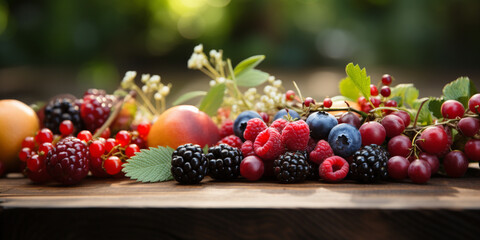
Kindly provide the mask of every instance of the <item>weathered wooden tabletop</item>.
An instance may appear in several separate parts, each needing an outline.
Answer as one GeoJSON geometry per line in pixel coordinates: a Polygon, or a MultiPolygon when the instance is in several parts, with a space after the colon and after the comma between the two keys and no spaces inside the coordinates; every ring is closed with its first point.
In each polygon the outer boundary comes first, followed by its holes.
{"type": "Polygon", "coordinates": [[[318,239],[387,238],[409,239],[416,238],[477,238],[480,231],[480,170],[475,167],[469,169],[466,177],[457,179],[442,177],[433,178],[425,185],[413,184],[407,181],[375,184],[358,184],[350,181],[334,184],[311,181],[299,184],[279,184],[273,181],[250,182],[243,180],[231,182],[218,182],[208,178],[199,185],[191,186],[180,185],[173,181],[147,184],[125,179],[103,179],[87,178],[80,185],[65,187],[52,183],[45,185],[34,185],[27,179],[18,177],[0,179],[0,216],[2,235],[5,239],[13,238],[30,239],[33,235],[40,239],[56,236],[68,236],[72,239],[92,238],[78,226],[103,225],[102,230],[96,228],[94,238],[113,238],[128,239],[132,232],[148,239],[246,238],[250,239],[281,238],[318,239]],[[57,225],[63,226],[60,231],[57,225]]]}

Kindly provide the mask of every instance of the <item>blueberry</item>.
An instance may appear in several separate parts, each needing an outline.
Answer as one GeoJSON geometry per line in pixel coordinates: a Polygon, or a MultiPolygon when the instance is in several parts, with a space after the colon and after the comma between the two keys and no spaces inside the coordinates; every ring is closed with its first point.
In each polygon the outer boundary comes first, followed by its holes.
{"type": "Polygon", "coordinates": [[[314,140],[327,139],[329,134],[329,133],[333,127],[337,125],[338,123],[337,119],[331,114],[323,111],[313,113],[307,118],[306,123],[308,124],[310,131],[310,135],[314,140]]]}
{"type": "Polygon", "coordinates": [[[235,120],[233,125],[233,129],[236,136],[240,137],[242,141],[245,141],[243,134],[245,129],[247,125],[248,120],[255,118],[258,118],[263,120],[262,118],[257,112],[253,111],[245,111],[241,113],[240,113],[235,120]]]}
{"type": "Polygon", "coordinates": [[[361,140],[361,135],[358,129],[349,124],[343,123],[332,128],[328,137],[328,141],[333,150],[336,155],[346,158],[354,154],[361,146],[362,141],[361,140]]]}
{"type": "MultiPolygon", "coordinates": [[[[287,109],[283,109],[279,111],[275,114],[273,121],[278,120],[276,119],[282,118],[287,115],[287,109]]],[[[300,119],[300,115],[294,110],[290,109],[288,109],[288,113],[291,117],[293,119],[298,120],[300,119]]]]}

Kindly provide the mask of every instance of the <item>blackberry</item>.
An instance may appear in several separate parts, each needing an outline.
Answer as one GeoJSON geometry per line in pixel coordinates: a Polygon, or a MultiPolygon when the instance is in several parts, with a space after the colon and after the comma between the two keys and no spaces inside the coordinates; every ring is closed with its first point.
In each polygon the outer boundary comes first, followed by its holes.
{"type": "Polygon", "coordinates": [[[61,98],[55,100],[51,102],[45,107],[44,114],[45,114],[44,121],[44,126],[49,129],[55,134],[60,134],[59,127],[62,121],[66,120],[70,120],[74,125],[75,131],[79,132],[82,128],[82,124],[79,107],[75,102],[75,100],[68,98],[61,98]]]}
{"type": "Polygon", "coordinates": [[[94,132],[104,124],[108,118],[110,114],[111,109],[116,98],[112,95],[87,95],[83,98],[83,102],[80,108],[80,114],[85,126],[89,131],[94,132]]]}
{"type": "Polygon", "coordinates": [[[87,176],[89,169],[89,152],[86,143],[74,137],[68,137],[61,140],[56,144],[51,157],[47,158],[47,162],[46,167],[49,174],[54,180],[67,185],[75,184],[81,181],[85,177],[87,176]]]}
{"type": "Polygon", "coordinates": [[[363,147],[354,153],[352,163],[350,164],[350,168],[349,172],[352,178],[360,182],[369,183],[377,182],[381,180],[385,180],[388,176],[387,167],[387,163],[389,158],[388,153],[384,148],[375,144],[371,144],[363,147]]]}
{"type": "Polygon", "coordinates": [[[197,184],[204,178],[207,173],[208,167],[208,163],[207,159],[204,154],[202,148],[198,145],[188,144],[179,146],[172,154],[172,164],[171,171],[173,176],[175,180],[182,184],[197,184]]]}
{"type": "Polygon", "coordinates": [[[220,145],[209,148],[208,154],[206,156],[208,160],[208,165],[209,175],[213,178],[219,180],[229,180],[234,179],[238,177],[240,173],[240,164],[243,159],[241,151],[237,148],[232,147],[226,144],[220,144],[220,145]]]}
{"type": "Polygon", "coordinates": [[[301,182],[305,180],[309,176],[311,168],[306,157],[306,153],[299,151],[294,152],[287,152],[279,157],[278,159],[274,160],[273,164],[274,174],[278,180],[282,183],[290,183],[301,182]]]}

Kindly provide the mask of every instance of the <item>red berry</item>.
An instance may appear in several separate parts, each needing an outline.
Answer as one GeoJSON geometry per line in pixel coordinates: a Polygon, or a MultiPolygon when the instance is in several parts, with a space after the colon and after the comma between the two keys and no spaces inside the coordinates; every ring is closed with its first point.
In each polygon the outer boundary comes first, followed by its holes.
{"type": "Polygon", "coordinates": [[[398,180],[402,180],[408,177],[408,170],[410,163],[405,157],[401,156],[394,156],[388,160],[387,165],[388,175],[393,179],[398,180]]]}
{"type": "Polygon", "coordinates": [[[281,134],[281,138],[282,142],[288,150],[293,151],[302,151],[306,150],[310,136],[310,131],[308,126],[306,122],[302,120],[297,120],[299,121],[289,122],[283,130],[281,134]]]}
{"type": "Polygon", "coordinates": [[[433,154],[438,154],[448,149],[449,145],[449,142],[447,134],[443,128],[437,127],[428,127],[422,132],[420,136],[416,141],[416,142],[425,152],[433,154]]]}
{"type": "Polygon", "coordinates": [[[56,144],[51,157],[47,158],[47,162],[46,167],[51,177],[58,182],[69,185],[78,183],[79,182],[86,177],[89,171],[89,162],[88,149],[85,142],[73,137],[68,137],[61,140],[56,144]]]}
{"type": "Polygon", "coordinates": [[[44,158],[50,154],[54,149],[54,147],[52,143],[44,142],[46,143],[43,143],[39,146],[38,153],[40,157],[44,157],[44,158]]]}
{"type": "Polygon", "coordinates": [[[378,91],[377,87],[373,84],[370,85],[370,90],[371,96],[376,96],[378,95],[378,91]]]}
{"type": "Polygon", "coordinates": [[[268,114],[264,112],[260,112],[259,114],[264,122],[267,123],[271,122],[270,121],[270,115],[268,115],[268,114]]]}
{"type": "Polygon", "coordinates": [[[235,148],[241,149],[243,143],[241,139],[237,136],[235,135],[231,135],[226,137],[225,137],[220,140],[216,145],[222,144],[226,144],[235,148]]]}
{"type": "Polygon", "coordinates": [[[281,140],[281,136],[276,129],[272,128],[267,128],[258,135],[254,143],[254,150],[256,155],[265,161],[271,161],[275,159],[282,154],[284,150],[283,145],[281,140]]]}
{"type": "Polygon", "coordinates": [[[100,157],[91,157],[90,162],[90,170],[93,176],[98,177],[104,178],[110,176],[108,173],[106,173],[103,167],[103,159],[100,157]]]}
{"type": "Polygon", "coordinates": [[[147,148],[146,143],[146,141],[140,137],[135,137],[137,138],[133,138],[131,141],[132,144],[136,144],[140,149],[145,149],[147,148]]]}
{"type": "Polygon", "coordinates": [[[90,156],[95,158],[97,157],[101,157],[105,152],[105,145],[102,141],[98,140],[94,140],[94,141],[90,143],[89,148],[90,152],[90,156]]]}
{"type": "MultiPolygon", "coordinates": [[[[109,127],[107,127],[100,135],[101,138],[109,138],[111,134],[111,131],[109,127]]],[[[96,131],[95,129],[95,134],[97,134],[97,132],[101,129],[97,129],[96,131]]]]}
{"type": "Polygon", "coordinates": [[[337,156],[333,156],[326,159],[320,164],[319,169],[319,176],[324,180],[328,182],[338,182],[344,179],[347,175],[349,171],[349,165],[347,161],[341,157],[337,156]]]}
{"type": "Polygon", "coordinates": [[[374,107],[376,108],[380,106],[381,100],[377,97],[370,97],[370,100],[374,107]]]}
{"type": "Polygon", "coordinates": [[[283,118],[280,118],[276,120],[269,126],[272,128],[274,128],[281,134],[283,130],[286,126],[288,123],[288,121],[287,120],[283,118]]]}
{"type": "Polygon", "coordinates": [[[345,114],[344,112],[338,120],[338,124],[345,123],[349,124],[353,126],[358,129],[360,128],[361,124],[361,122],[359,118],[355,113],[351,112],[346,112],[345,114]]]}
{"type": "Polygon", "coordinates": [[[422,153],[419,154],[419,159],[428,162],[431,167],[431,173],[432,175],[437,173],[439,169],[440,163],[438,157],[435,155],[422,152],[422,153]]]}
{"type": "Polygon", "coordinates": [[[385,85],[389,86],[392,82],[392,77],[388,74],[384,74],[382,77],[382,83],[385,85]]]}
{"type": "Polygon", "coordinates": [[[145,139],[148,136],[151,126],[149,122],[143,122],[141,123],[137,126],[137,130],[139,134],[139,136],[145,139]]]}
{"type": "Polygon", "coordinates": [[[19,153],[19,158],[22,162],[26,162],[32,155],[33,153],[31,149],[27,147],[23,147],[19,153]]]}
{"type": "Polygon", "coordinates": [[[396,111],[390,114],[393,115],[400,117],[403,120],[405,127],[408,127],[410,123],[411,119],[409,114],[405,111],[399,110],[401,111],[396,111]]]}
{"type": "Polygon", "coordinates": [[[229,119],[225,121],[220,128],[220,137],[223,138],[234,134],[233,126],[234,122],[234,121],[229,119]]]}
{"type": "Polygon", "coordinates": [[[36,172],[40,167],[41,161],[39,155],[35,154],[26,161],[28,169],[33,172],[36,172]]]}
{"type": "Polygon", "coordinates": [[[36,141],[38,145],[45,142],[50,142],[50,144],[53,140],[53,134],[51,130],[47,128],[42,128],[37,134],[35,138],[36,141]]]}
{"type": "Polygon", "coordinates": [[[86,130],[84,130],[82,131],[77,134],[77,138],[83,141],[87,142],[91,140],[92,139],[92,135],[90,131],[86,130]]]}
{"type": "Polygon", "coordinates": [[[480,93],[477,93],[470,98],[468,102],[468,106],[470,111],[476,114],[480,114],[480,93]]]}
{"type": "Polygon", "coordinates": [[[22,148],[26,148],[35,149],[35,138],[31,136],[29,136],[25,138],[22,142],[22,148]]]}
{"type": "Polygon", "coordinates": [[[59,129],[62,136],[67,136],[71,135],[74,131],[74,126],[72,121],[68,120],[63,120],[59,126],[59,129]]]}
{"type": "Polygon", "coordinates": [[[310,97],[306,97],[304,103],[303,103],[305,107],[310,107],[311,104],[315,104],[315,100],[314,99],[310,97]]]}
{"type": "Polygon", "coordinates": [[[49,181],[51,178],[47,171],[46,167],[46,163],[45,159],[36,154],[34,154],[27,162],[27,168],[26,172],[28,177],[32,182],[37,183],[43,183],[49,181]],[[30,166],[28,166],[28,162],[30,162],[30,166]]]}
{"type": "Polygon", "coordinates": [[[365,97],[362,96],[358,98],[357,101],[359,104],[360,105],[362,105],[369,102],[367,100],[365,97]]]}
{"type": "Polygon", "coordinates": [[[110,114],[111,108],[115,100],[113,96],[109,95],[104,96],[102,95],[94,96],[96,95],[88,95],[83,98],[83,102],[80,108],[80,114],[83,121],[87,129],[93,132],[102,126],[108,118],[110,114]]]}
{"type": "Polygon", "coordinates": [[[361,104],[361,111],[366,112],[364,113],[369,113],[372,109],[373,111],[373,108],[369,102],[368,102],[361,104]]]}
{"type": "Polygon", "coordinates": [[[405,126],[403,121],[400,117],[393,115],[387,115],[382,119],[381,123],[385,129],[387,137],[391,138],[395,136],[400,135],[405,130],[405,126]]]}
{"type": "Polygon", "coordinates": [[[122,167],[122,162],[118,157],[114,156],[110,156],[104,161],[103,166],[105,170],[109,175],[113,175],[117,174],[121,171],[122,167]]]}
{"type": "Polygon", "coordinates": [[[388,143],[388,151],[390,154],[390,156],[401,156],[406,158],[410,154],[412,146],[411,140],[408,137],[404,135],[399,135],[390,139],[388,143]]]}
{"type": "Polygon", "coordinates": [[[448,176],[456,178],[462,177],[466,173],[469,164],[466,155],[462,152],[458,150],[457,150],[449,152],[447,155],[446,154],[443,160],[444,169],[448,176]]]}
{"type": "Polygon", "coordinates": [[[389,97],[391,95],[391,91],[390,87],[386,86],[383,86],[380,91],[381,95],[384,97],[389,97]]]}
{"type": "Polygon", "coordinates": [[[478,139],[471,139],[466,142],[464,150],[465,154],[470,161],[480,161],[480,140],[478,139]]]}
{"type": "Polygon", "coordinates": [[[131,139],[131,135],[128,131],[124,130],[120,130],[116,135],[116,143],[121,146],[124,147],[129,144],[131,139]]]}
{"type": "Polygon", "coordinates": [[[310,154],[315,148],[317,144],[317,141],[310,137],[307,147],[306,151],[307,151],[308,154],[310,154]]]}
{"type": "Polygon", "coordinates": [[[386,134],[386,130],[380,123],[372,121],[366,123],[361,126],[359,130],[362,137],[362,145],[364,146],[373,144],[382,145],[382,144],[385,140],[386,134]]]}
{"type": "Polygon", "coordinates": [[[264,173],[265,168],[264,164],[262,160],[256,156],[248,156],[244,158],[240,164],[240,175],[251,181],[255,181],[261,178],[264,173]]]}
{"type": "Polygon", "coordinates": [[[118,145],[116,142],[116,140],[112,138],[108,138],[105,142],[105,151],[107,154],[111,152],[114,147],[118,145]]]}
{"type": "Polygon", "coordinates": [[[249,120],[248,119],[247,125],[244,131],[244,136],[245,140],[255,141],[256,138],[258,134],[267,128],[267,126],[263,120],[258,118],[253,118],[249,120]]]}
{"type": "Polygon", "coordinates": [[[125,152],[125,153],[128,158],[132,158],[131,157],[135,156],[136,152],[140,152],[140,148],[135,144],[130,144],[126,147],[125,152]]]}
{"type": "Polygon", "coordinates": [[[329,108],[331,107],[333,103],[331,99],[329,98],[325,98],[323,102],[323,104],[325,108],[329,108]]]}
{"type": "Polygon", "coordinates": [[[313,151],[309,153],[310,161],[311,161],[317,164],[321,164],[324,160],[334,155],[333,151],[331,147],[328,142],[324,140],[320,140],[316,145],[313,151]]]}
{"type": "Polygon", "coordinates": [[[286,101],[293,101],[295,99],[295,95],[296,95],[294,91],[292,90],[288,90],[285,95],[286,99],[286,101]]]}
{"type": "Polygon", "coordinates": [[[408,168],[408,175],[412,182],[420,184],[426,183],[430,178],[431,176],[431,166],[425,161],[424,161],[417,159],[410,163],[410,164],[408,168]]]}
{"type": "Polygon", "coordinates": [[[248,140],[244,142],[241,147],[242,155],[245,157],[255,155],[254,147],[253,146],[253,142],[248,140]]]}
{"type": "Polygon", "coordinates": [[[464,114],[465,110],[462,104],[459,102],[455,100],[446,100],[441,106],[441,112],[443,117],[446,118],[450,119],[454,119],[458,117],[462,117],[464,114]]]}
{"type": "Polygon", "coordinates": [[[476,118],[468,117],[464,118],[463,118],[458,122],[457,126],[460,131],[464,136],[468,137],[472,137],[476,135],[479,132],[480,128],[480,120],[476,118]]]}

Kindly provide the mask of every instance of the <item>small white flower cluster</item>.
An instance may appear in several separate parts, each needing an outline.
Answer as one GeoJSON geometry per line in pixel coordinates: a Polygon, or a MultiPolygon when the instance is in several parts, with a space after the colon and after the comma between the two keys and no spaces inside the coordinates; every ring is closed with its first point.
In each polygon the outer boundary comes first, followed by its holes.
{"type": "Polygon", "coordinates": [[[136,78],[137,72],[135,71],[127,71],[121,83],[121,87],[124,89],[131,89],[135,83],[134,82],[135,76],[136,78]]]}
{"type": "Polygon", "coordinates": [[[202,69],[207,63],[208,65],[208,61],[204,53],[203,52],[203,46],[201,43],[194,48],[194,51],[191,56],[187,63],[188,68],[191,69],[202,69]]]}
{"type": "Polygon", "coordinates": [[[228,79],[226,79],[223,77],[219,77],[214,80],[210,80],[209,84],[210,86],[211,87],[212,87],[218,84],[225,83],[227,81],[232,81],[228,79]]]}
{"type": "Polygon", "coordinates": [[[164,85],[161,81],[161,77],[158,75],[154,75],[150,76],[150,74],[143,74],[141,80],[144,85],[141,90],[146,94],[150,94],[154,93],[154,99],[157,100],[161,100],[161,99],[166,97],[170,92],[171,85],[164,85]]]}

